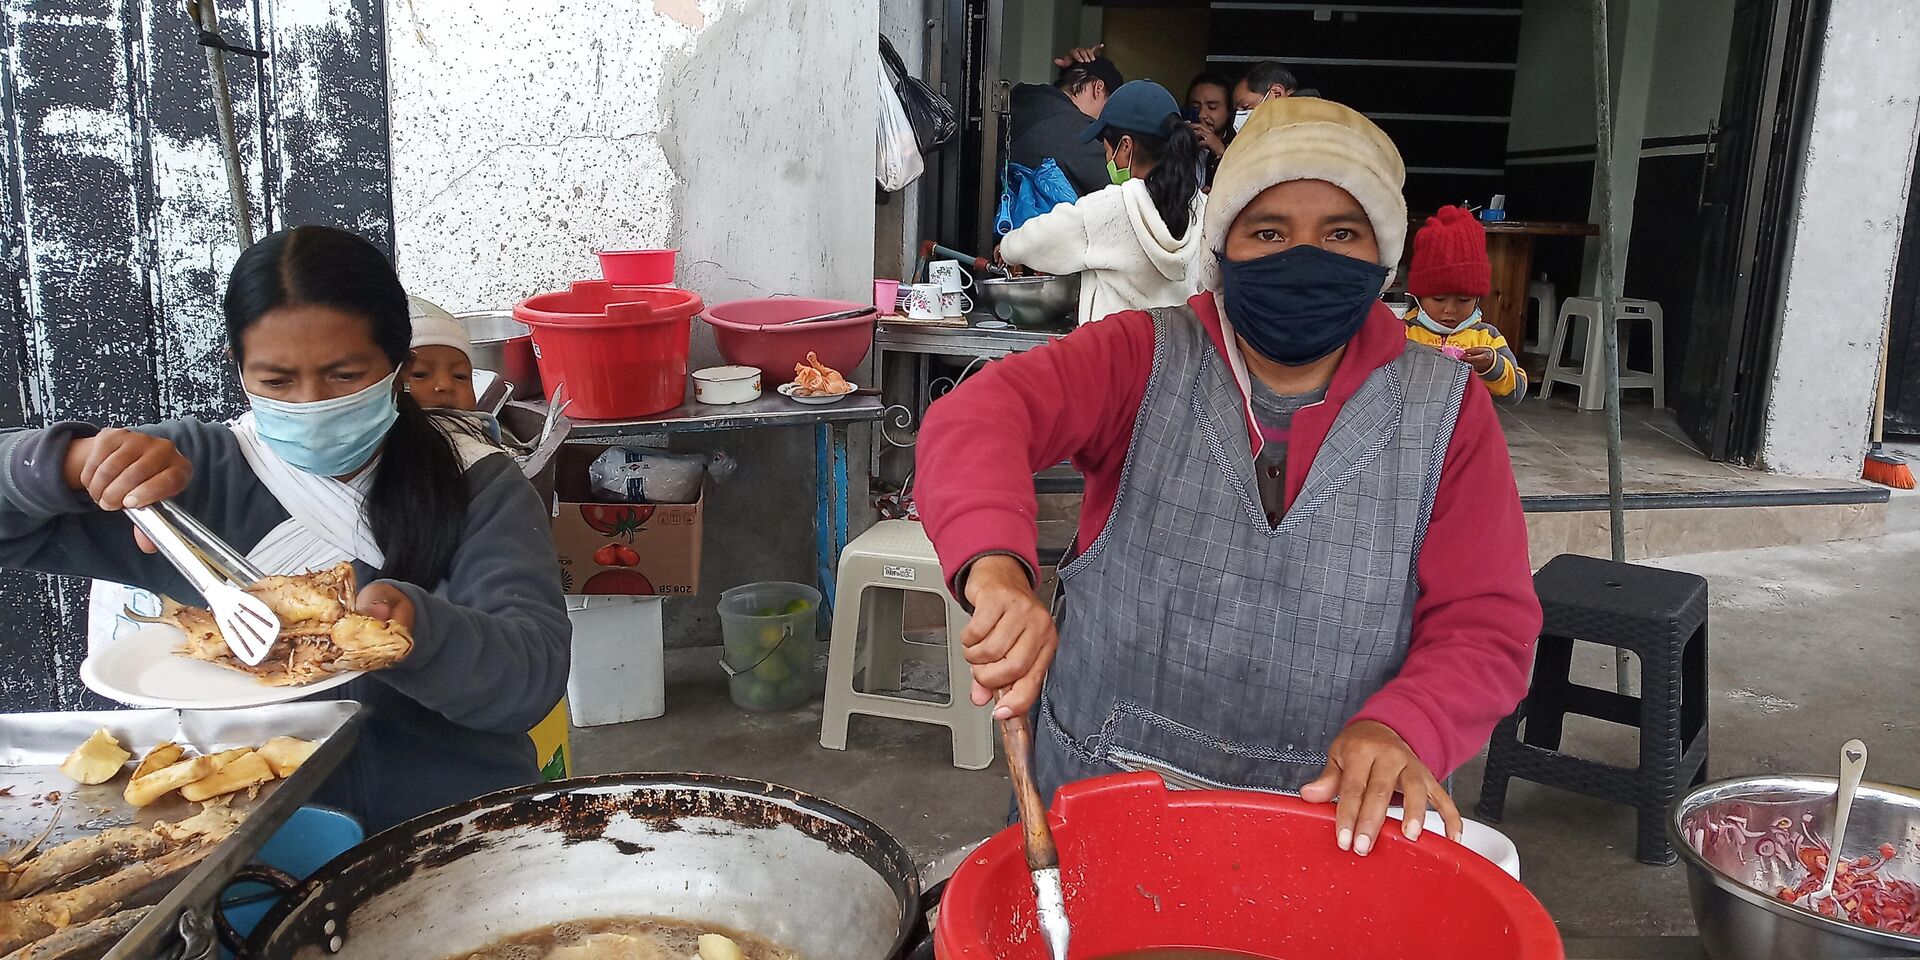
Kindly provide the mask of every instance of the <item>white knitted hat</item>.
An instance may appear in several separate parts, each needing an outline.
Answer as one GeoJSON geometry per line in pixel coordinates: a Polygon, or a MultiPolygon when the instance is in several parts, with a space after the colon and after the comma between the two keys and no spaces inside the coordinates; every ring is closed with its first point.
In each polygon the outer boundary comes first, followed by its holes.
{"type": "Polygon", "coordinates": [[[409,295],[408,300],[412,331],[410,346],[415,349],[425,346],[445,346],[454,348],[471,357],[471,343],[469,335],[463,325],[447,311],[431,302],[409,295]]]}
{"type": "Polygon", "coordinates": [[[1392,271],[1400,260],[1409,224],[1404,193],[1405,163],[1391,139],[1364,115],[1333,101],[1311,97],[1273,98],[1258,106],[1223,156],[1205,207],[1204,238],[1209,256],[1202,257],[1200,278],[1205,289],[1219,291],[1220,275],[1216,257],[1224,248],[1230,226],[1245,207],[1262,192],[1278,184],[1298,180],[1322,180],[1343,188],[1361,204],[1376,235],[1380,264],[1392,271]]]}

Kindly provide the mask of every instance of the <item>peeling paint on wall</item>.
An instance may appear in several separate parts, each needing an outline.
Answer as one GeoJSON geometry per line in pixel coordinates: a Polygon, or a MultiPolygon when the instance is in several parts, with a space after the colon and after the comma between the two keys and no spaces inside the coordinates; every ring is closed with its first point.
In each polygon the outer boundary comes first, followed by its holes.
{"type": "Polygon", "coordinates": [[[387,0],[394,205],[400,270],[409,290],[453,310],[509,307],[520,298],[598,274],[595,250],[665,246],[674,234],[671,198],[677,179],[661,147],[659,134],[666,122],[659,96],[671,56],[691,50],[701,32],[728,15],[729,5],[718,0],[640,5],[627,0],[586,0],[554,8],[482,6],[452,0],[387,0]]]}
{"type": "Polygon", "coordinates": [[[1920,116],[1920,59],[1912,54],[1920,35],[1920,8],[1905,0],[1833,0],[1821,60],[1785,291],[1780,339],[1769,394],[1762,459],[1769,470],[1794,475],[1843,479],[1859,478],[1869,430],[1884,319],[1888,312],[1920,116]]]}

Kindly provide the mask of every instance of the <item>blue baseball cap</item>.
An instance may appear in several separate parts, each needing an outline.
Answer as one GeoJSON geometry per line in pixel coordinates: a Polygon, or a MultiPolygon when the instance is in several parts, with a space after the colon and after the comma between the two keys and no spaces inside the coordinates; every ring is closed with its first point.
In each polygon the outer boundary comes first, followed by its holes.
{"type": "Polygon", "coordinates": [[[1180,119],[1180,107],[1174,96],[1165,88],[1151,80],[1133,80],[1123,84],[1110,95],[1099,117],[1090,124],[1080,137],[1082,142],[1092,142],[1107,128],[1154,137],[1164,137],[1180,119]]]}

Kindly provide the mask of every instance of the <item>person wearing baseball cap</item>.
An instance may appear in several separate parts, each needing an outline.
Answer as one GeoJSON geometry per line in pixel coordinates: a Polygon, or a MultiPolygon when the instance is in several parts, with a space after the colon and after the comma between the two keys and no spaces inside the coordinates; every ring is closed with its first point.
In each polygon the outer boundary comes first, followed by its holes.
{"type": "Polygon", "coordinates": [[[1484,228],[1470,212],[1458,206],[1441,207],[1415,236],[1406,289],[1416,300],[1416,307],[1405,315],[1408,340],[1433,348],[1468,364],[1486,385],[1491,394],[1517,405],[1527,394],[1528,381],[1503,333],[1483,319],[1480,303],[1490,292],[1491,279],[1484,228]]]}
{"type": "Polygon", "coordinates": [[[470,339],[463,325],[443,308],[421,298],[409,295],[408,301],[412,330],[411,346],[413,358],[406,387],[424,407],[473,411],[478,404],[473,383],[470,339]]]}
{"type": "Polygon", "coordinates": [[[1122,85],[1108,100],[1099,117],[1081,135],[1082,141],[1101,145],[1111,186],[1027,220],[1005,236],[997,252],[1002,261],[1052,274],[1081,274],[1079,321],[1084,324],[1118,312],[1178,305],[1197,292],[1197,265],[1204,248],[1198,227],[1206,199],[1200,188],[1201,149],[1171,93],[1152,81],[1136,80],[1122,85]]]}
{"type": "Polygon", "coordinates": [[[1401,794],[1408,816],[1391,831],[1415,841],[1430,807],[1457,839],[1461,819],[1441,783],[1479,750],[1524,694],[1541,611],[1531,583],[1526,530],[1507,451],[1490,399],[1465,365],[1408,342],[1403,321],[1379,300],[1406,241],[1405,167],[1393,142],[1363,115],[1331,101],[1277,97],[1258,106],[1225,154],[1203,216],[1202,290],[1181,307],[1115,315],[1044,346],[990,363],[931,406],[917,443],[916,500],[953,592],[972,613],[961,639],[973,673],[972,699],[1003,717],[1033,713],[1034,771],[1044,796],[1070,781],[1131,769],[1157,771],[1177,784],[1298,793],[1309,802],[1337,803],[1330,842],[1364,856],[1382,842],[1388,804],[1401,794]],[[1085,493],[1071,558],[1060,567],[1060,622],[1038,597],[1033,472],[1066,459],[1085,475],[1085,493]]]}

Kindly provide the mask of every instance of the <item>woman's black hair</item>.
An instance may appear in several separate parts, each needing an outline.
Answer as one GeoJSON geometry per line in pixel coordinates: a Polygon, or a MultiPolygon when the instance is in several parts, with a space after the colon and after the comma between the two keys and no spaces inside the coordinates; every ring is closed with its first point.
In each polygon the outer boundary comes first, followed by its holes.
{"type": "Polygon", "coordinates": [[[1170,114],[1158,134],[1149,134],[1107,126],[1101,130],[1100,139],[1117,151],[1122,136],[1132,139],[1136,156],[1143,156],[1153,166],[1145,178],[1145,184],[1157,211],[1174,239],[1181,239],[1190,227],[1189,220],[1195,195],[1199,192],[1202,180],[1201,149],[1197,138],[1180,115],[1170,114]]]}
{"type": "MultiPolygon", "coordinates": [[[[326,306],[366,319],[373,339],[397,370],[411,358],[411,324],[406,294],[390,261],[376,246],[351,232],[312,224],[272,233],[245,249],[234,266],[223,302],[229,344],[235,363],[243,362],[243,334],[270,311],[292,305],[326,306]]],[[[407,391],[397,394],[398,417],[390,429],[364,506],[369,527],[386,560],[378,575],[431,589],[444,580],[467,517],[468,487],[451,441],[407,391]]]]}

